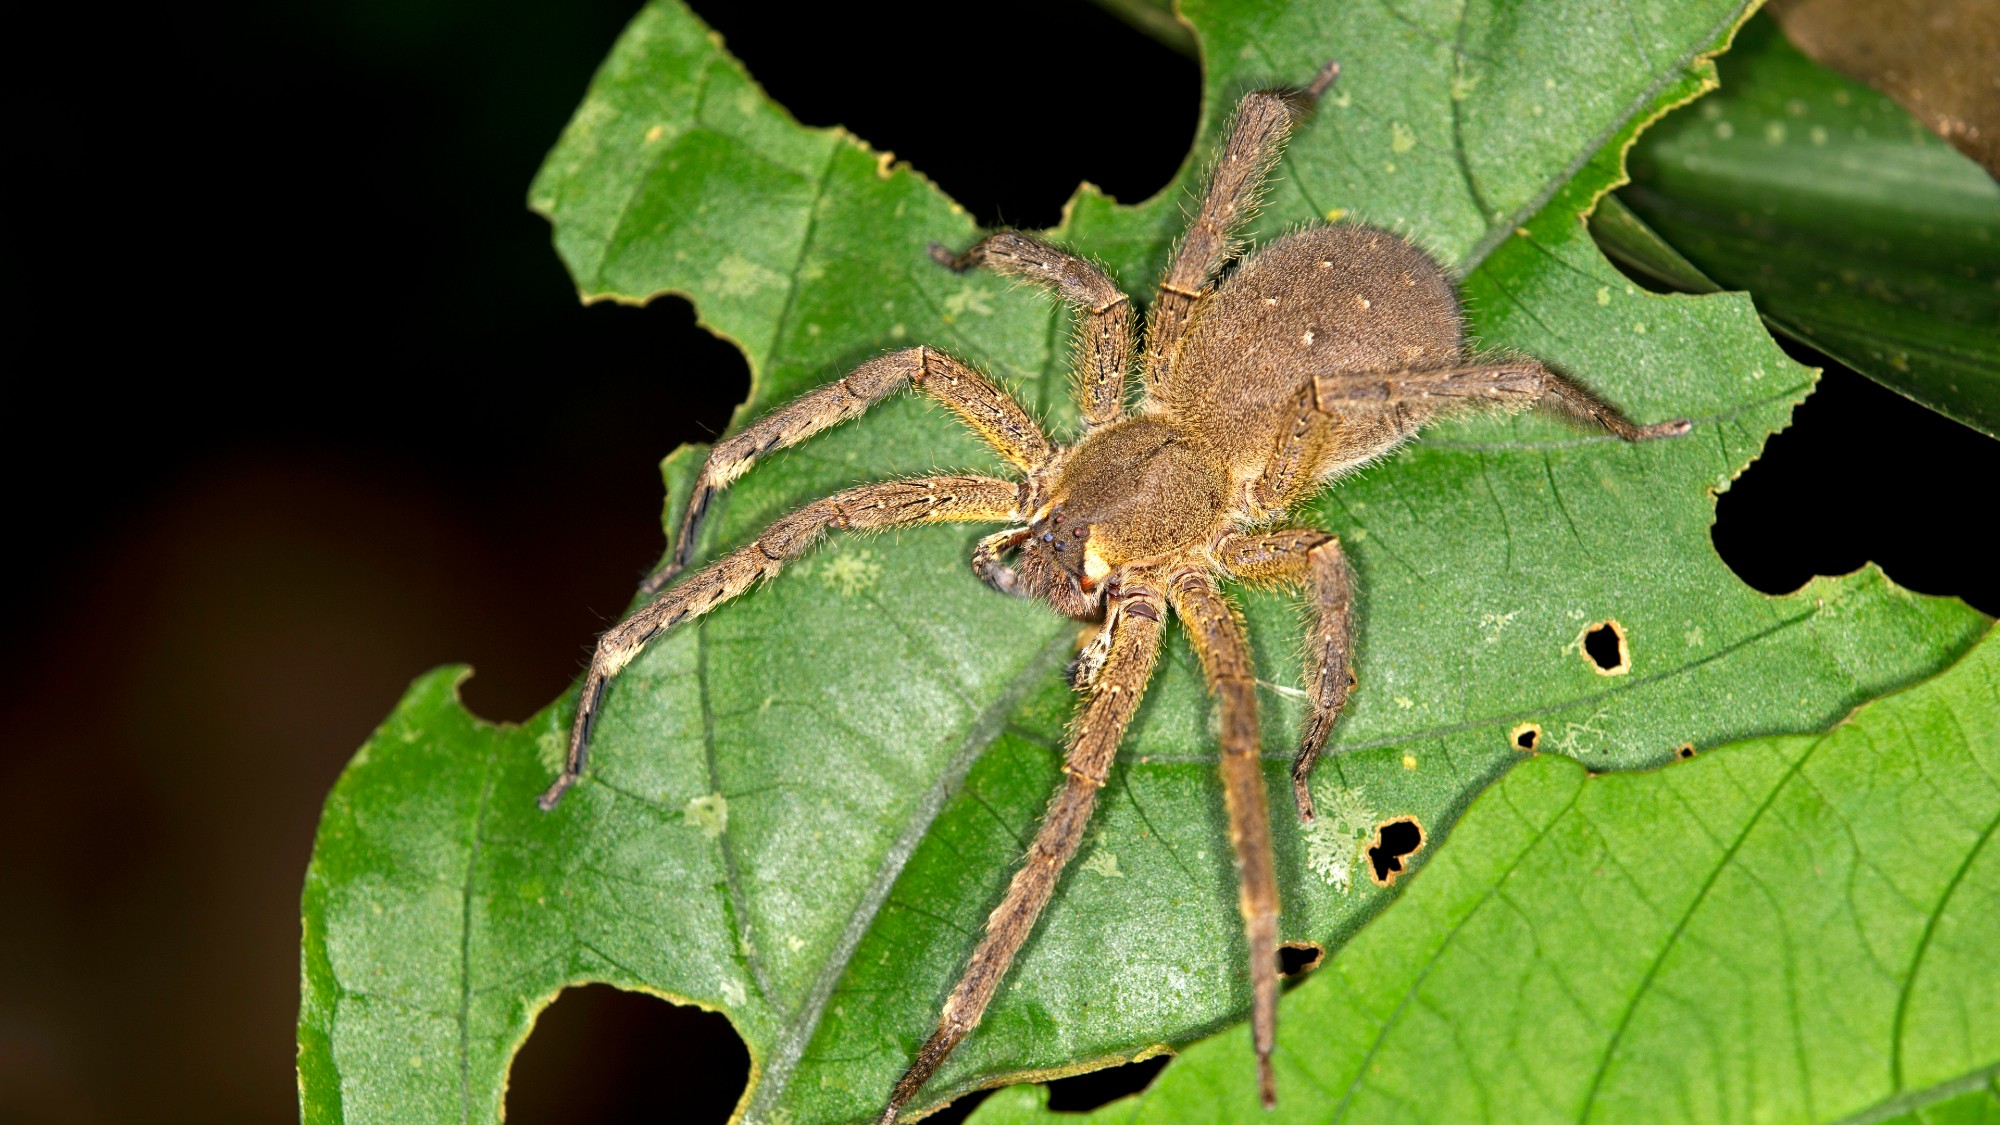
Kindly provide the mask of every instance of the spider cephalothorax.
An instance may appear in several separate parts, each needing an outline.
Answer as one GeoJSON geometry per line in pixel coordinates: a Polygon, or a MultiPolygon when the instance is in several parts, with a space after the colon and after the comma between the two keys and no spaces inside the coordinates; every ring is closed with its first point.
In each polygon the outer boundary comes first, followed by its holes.
{"type": "Polygon", "coordinates": [[[1306,779],[1349,692],[1349,571],[1336,538],[1280,521],[1343,472],[1387,453],[1452,406],[1520,407],[1541,401],[1633,441],[1687,432],[1684,420],[1643,428],[1537,360],[1468,355],[1456,289],[1445,271],[1402,237],[1360,224],[1308,227],[1271,242],[1221,276],[1256,197],[1295,120],[1336,76],[1330,63],[1307,89],[1254,91],[1240,101],[1197,214],[1159,286],[1147,320],[1138,405],[1126,404],[1135,343],[1131,302],[1098,266],[1014,231],[991,234],[957,257],[934,246],[934,257],[954,270],[984,266],[1047,288],[1078,312],[1077,386],[1085,426],[1074,443],[1055,446],[1026,412],[978,371],[925,346],[885,355],[781,407],[716,445],[695,484],[670,560],[644,586],[657,597],[601,637],[581,694],[564,771],[540,800],[549,809],[582,774],[593,721],[609,681],[655,636],[740,594],[810,548],[828,529],[869,530],[943,520],[1008,524],[973,549],[973,570],[997,591],[1038,598],[1093,628],[1072,672],[1083,701],[1070,733],[1062,786],[930,1035],[890,1094],[881,1120],[890,1123],[979,1021],[1079,844],[1124,732],[1150,679],[1167,613],[1179,615],[1219,704],[1222,789],[1237,863],[1253,996],[1252,1030],[1264,1103],[1275,1101],[1269,1060],[1276,1030],[1278,896],[1248,643],[1219,578],[1303,587],[1316,608],[1309,639],[1308,721],[1291,772],[1298,815],[1315,817],[1306,779]],[[669,586],[687,565],[708,500],[765,455],[854,416],[906,385],[933,396],[984,437],[1021,477],[943,476],[856,486],[782,516],[749,544],[669,586]]]}

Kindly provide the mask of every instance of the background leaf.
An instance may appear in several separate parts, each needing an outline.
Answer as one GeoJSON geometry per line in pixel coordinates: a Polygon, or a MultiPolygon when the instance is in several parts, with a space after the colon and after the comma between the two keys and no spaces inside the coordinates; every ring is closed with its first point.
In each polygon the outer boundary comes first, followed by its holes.
{"type": "MultiPolygon", "coordinates": [[[[611,690],[589,778],[549,816],[532,807],[559,760],[569,698],[517,728],[481,725],[454,702],[452,669],[422,679],[330,795],[307,884],[300,1071],[308,1120],[490,1120],[500,1112],[508,1058],[561,987],[596,979],[726,1011],[753,1055],[747,1120],[834,1121],[870,1116],[924,1033],[1056,780],[1072,626],[980,587],[963,563],[976,530],[938,526],[871,541],[836,540],[769,585],[651,648],[611,690]]],[[[1358,690],[1317,779],[1326,800],[1422,821],[1434,848],[1475,794],[1518,762],[1512,731],[1538,722],[1548,748],[1603,770],[1659,765],[1681,745],[1824,727],[1860,700],[1934,671],[1971,643],[1987,621],[1958,603],[1907,595],[1871,571],[1769,599],[1738,583],[1707,543],[1713,500],[1811,384],[1764,335],[1743,297],[1657,297],[1634,288],[1598,254],[1580,221],[1643,121],[1698,91],[1741,6],[1711,4],[1361,7],[1189,5],[1209,63],[1202,152],[1239,90],[1343,58],[1343,81],[1285,158],[1260,233],[1342,213],[1404,230],[1462,270],[1482,339],[1555,360],[1644,419],[1693,416],[1692,437],[1633,448],[1536,415],[1455,422],[1325,498],[1309,517],[1344,535],[1360,579],[1358,690]],[[1616,618],[1630,645],[1630,672],[1602,677],[1577,647],[1586,626],[1616,618]]],[[[1066,433],[1065,322],[1028,291],[934,268],[924,246],[975,238],[969,219],[922,179],[836,130],[803,129],[772,105],[686,10],[664,1],[642,11],[613,53],[532,192],[585,295],[623,301],[680,291],[752,361],[752,415],[892,346],[925,340],[988,366],[1066,433]]],[[[1011,1077],[1098,1065],[1194,1038],[1237,1018],[1248,1003],[1204,690],[1176,635],[1082,855],[986,1021],[927,1092],[928,1103],[1011,1077]]],[[[740,543],[776,514],[859,479],[994,463],[971,439],[915,399],[899,399],[760,468],[728,493],[708,527],[704,557],[740,543]]],[[[1303,839],[1289,820],[1278,828],[1287,938],[1338,946],[1390,900],[1350,864],[1352,840],[1303,839]]],[[[1142,297],[1177,231],[1193,160],[1172,191],[1132,209],[1084,191],[1057,236],[1102,259],[1142,297]]],[[[1274,798],[1296,733],[1296,614],[1284,598],[1245,596],[1259,655],[1274,798]]],[[[699,449],[668,461],[669,495],[682,496],[699,449]]]]}
{"type": "MultiPolygon", "coordinates": [[[[1564,1121],[1984,1121],[2000,1113],[2000,846],[2000,644],[1991,637],[1937,679],[1869,704],[1825,735],[1750,739],[1656,771],[1597,777],[1578,763],[1545,754],[1513,771],[1474,803],[1446,849],[1400,903],[1282,1001],[1278,1076],[1285,1095],[1275,1115],[1259,1113],[1242,1028],[1189,1048],[1144,1093],[1102,1108],[1094,1118],[1122,1122],[1564,1121]]],[[[1084,1119],[1039,1110],[1045,1093],[1026,1087],[994,1097],[974,1116],[979,1125],[1084,1119]]]]}
{"type": "Polygon", "coordinates": [[[1739,43],[1720,65],[1723,87],[1691,112],[1666,119],[1633,148],[1632,183],[1618,194],[1634,216],[1603,212],[1592,228],[1620,259],[1677,287],[1699,292],[1722,287],[1748,289],[1774,326],[1923,404],[1993,436],[2000,436],[2000,225],[2000,184],[1883,94],[1818,65],[1797,52],[1769,18],[1748,23],[1739,43]],[[1685,273],[1689,263],[1712,283],[1685,273]]]}

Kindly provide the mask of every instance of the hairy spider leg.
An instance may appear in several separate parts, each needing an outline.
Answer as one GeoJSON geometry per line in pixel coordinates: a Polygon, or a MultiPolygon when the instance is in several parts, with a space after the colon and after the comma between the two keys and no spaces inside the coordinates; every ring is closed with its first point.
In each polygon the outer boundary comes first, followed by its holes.
{"type": "Polygon", "coordinates": [[[1278,983],[1277,921],[1280,908],[1272,838],[1261,760],[1255,681],[1247,639],[1233,607],[1224,597],[1208,570],[1191,567],[1175,571],[1168,580],[1169,598],[1197,654],[1220,709],[1220,768],[1231,841],[1237,862],[1240,912],[1245,926],[1252,986],[1252,1036],[1257,1062],[1260,1099],[1266,1108],[1275,1106],[1276,1094],[1271,1059],[1275,1038],[1278,983]]]}
{"type": "Polygon", "coordinates": [[[1112,631],[1111,649],[1069,732],[1063,784],[1051,801],[1036,836],[999,905],[989,915],[985,932],[943,1008],[936,1028],[893,1089],[879,1123],[893,1125],[902,1110],[962,1040],[976,1027],[1054,890],[1064,867],[1076,853],[1124,732],[1140,702],[1154,669],[1165,610],[1155,575],[1127,572],[1110,600],[1106,628],[1112,631]]]}
{"type": "Polygon", "coordinates": [[[1086,433],[1120,419],[1125,411],[1125,391],[1134,348],[1134,317],[1129,299],[1103,269],[1085,259],[1018,232],[1002,231],[987,236],[955,258],[940,244],[931,245],[932,258],[957,272],[982,265],[1000,274],[1037,284],[1075,309],[1078,315],[1072,371],[1086,433]]]}
{"type": "Polygon", "coordinates": [[[981,539],[976,545],[971,558],[972,570],[984,583],[998,592],[1014,596],[1031,596],[1022,584],[1018,572],[1003,561],[1004,554],[1017,548],[1031,536],[1031,530],[1025,526],[1002,531],[981,539]]]}
{"type": "Polygon", "coordinates": [[[700,523],[716,493],[741,477],[766,453],[796,444],[864,412],[904,386],[911,386],[941,402],[991,445],[1006,460],[1027,473],[1047,463],[1052,447],[1036,422],[1005,391],[970,366],[937,350],[921,346],[890,353],[863,364],[845,377],[785,403],[713,447],[692,490],[669,561],[647,578],[640,588],[647,593],[657,593],[686,567],[694,550],[700,523]]]}
{"type": "Polygon", "coordinates": [[[544,810],[552,809],[585,768],[591,732],[609,682],[655,638],[747,591],[758,579],[773,577],[790,561],[806,551],[830,529],[863,531],[936,522],[1018,521],[1019,484],[981,476],[940,476],[862,485],[813,502],[774,521],[753,542],[721,558],[653,599],[599,638],[574,717],[564,771],[538,800],[544,810]]]}
{"type": "Polygon", "coordinates": [[[1351,609],[1352,577],[1338,539],[1324,532],[1302,527],[1262,533],[1227,533],[1219,541],[1214,552],[1218,562],[1234,576],[1244,581],[1308,588],[1315,615],[1306,645],[1309,711],[1307,724],[1293,762],[1292,777],[1296,808],[1301,821],[1312,823],[1316,815],[1308,784],[1309,775],[1355,682],[1352,667],[1351,609]]]}
{"type": "Polygon", "coordinates": [[[1257,209],[1269,174],[1283,150],[1298,113],[1311,107],[1339,73],[1338,63],[1328,62],[1304,90],[1270,89],[1251,92],[1238,103],[1221,150],[1213,164],[1201,204],[1158,287],[1147,326],[1144,383],[1149,393],[1155,393],[1168,379],[1174,351],[1185,334],[1193,309],[1223,266],[1240,251],[1239,232],[1257,209]]]}
{"type": "Polygon", "coordinates": [[[1518,359],[1433,369],[1357,374],[1324,374],[1315,376],[1313,391],[1319,407],[1336,414],[1340,404],[1465,400],[1527,404],[1543,401],[1581,420],[1596,423],[1623,440],[1633,442],[1683,435],[1689,431],[1691,422],[1681,419],[1640,427],[1615,408],[1575,382],[1532,359],[1518,359]]]}

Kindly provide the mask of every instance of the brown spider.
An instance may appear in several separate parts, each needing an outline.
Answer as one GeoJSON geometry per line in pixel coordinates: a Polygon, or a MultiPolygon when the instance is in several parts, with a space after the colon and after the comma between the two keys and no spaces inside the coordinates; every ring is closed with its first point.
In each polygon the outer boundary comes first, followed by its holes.
{"type": "Polygon", "coordinates": [[[671,558],[643,587],[656,594],[686,566],[708,501],[765,455],[855,416],[907,385],[937,398],[1019,470],[1021,481],[953,475],[862,485],[814,502],[779,519],[753,541],[667,590],[602,636],[584,683],[563,772],[539,801],[550,809],[582,772],[593,720],[609,681],[653,639],[775,575],[831,529],[868,530],[939,521],[999,521],[1014,526],[979,541],[972,569],[997,591],[1041,598],[1062,613],[1093,624],[1073,671],[1084,700],[1069,733],[1064,783],[930,1035],[892,1092],[880,1121],[891,1122],[979,1021],[1077,849],[1124,732],[1151,677],[1168,607],[1181,617],[1220,707],[1221,775],[1246,929],[1260,1095],[1267,1107],[1276,1100],[1270,1062],[1276,1026],[1278,893],[1249,646],[1219,578],[1306,587],[1315,601],[1309,720],[1291,772],[1298,814],[1315,817],[1306,780],[1350,689],[1350,575],[1337,539],[1313,528],[1269,529],[1338,475],[1388,453],[1441,412],[1460,404],[1518,408],[1542,400],[1630,441],[1686,433],[1686,420],[1643,427],[1532,358],[1482,359],[1467,352],[1455,284],[1427,255],[1399,236],[1359,224],[1306,227],[1264,246],[1217,281],[1295,120],[1338,75],[1330,63],[1306,89],[1254,91],[1240,100],[1198,212],[1161,282],[1147,322],[1140,404],[1125,405],[1135,317],[1128,297],[1096,265],[1018,232],[992,233],[957,258],[935,245],[932,256],[957,271],[979,265],[1044,286],[1080,316],[1076,379],[1085,430],[1072,445],[1054,446],[1027,412],[977,370],[925,346],[891,353],[777,409],[714,447],[694,487],[671,558]]]}

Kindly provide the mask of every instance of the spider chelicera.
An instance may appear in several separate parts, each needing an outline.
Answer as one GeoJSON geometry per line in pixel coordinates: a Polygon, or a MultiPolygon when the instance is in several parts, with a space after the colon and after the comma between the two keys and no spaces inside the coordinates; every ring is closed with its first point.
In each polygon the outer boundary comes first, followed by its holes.
{"type": "Polygon", "coordinates": [[[1285,518],[1341,474],[1389,453],[1430,420],[1455,407],[1523,407],[1540,401],[1630,441],[1687,433],[1686,420],[1643,427],[1537,360],[1471,355],[1454,281],[1422,251],[1395,234],[1360,224],[1306,227],[1261,247],[1221,275],[1241,249],[1236,240],[1296,120],[1338,75],[1329,63],[1306,88],[1257,90],[1240,99],[1197,212],[1160,283],[1145,326],[1139,403],[1127,405],[1136,327],[1132,303],[1099,266],[1027,235],[1003,230],[956,256],[934,246],[937,261],[957,271],[982,266],[1041,286],[1076,311],[1079,337],[1076,382],[1084,429],[1071,444],[1053,444],[1027,412],[983,374],[939,351],[919,346],[883,356],[777,409],[715,445],[695,484],[669,561],[643,585],[654,598],[600,638],[583,687],[562,774],[539,801],[551,809],[583,771],[593,722],[610,681],[654,638],[771,578],[832,529],[863,531],[942,521],[1006,523],[973,549],[972,569],[996,591],[1037,598],[1090,626],[1073,674],[1083,702],[1069,733],[1063,784],[928,1038],[890,1094],[880,1121],[890,1123],[980,1020],[1080,843],[1122,737],[1151,677],[1167,612],[1179,615],[1219,704],[1222,788],[1237,867],[1253,994],[1252,1023],[1261,1097],[1270,1106],[1278,976],[1278,894],[1249,644],[1219,580],[1304,587],[1316,608],[1310,639],[1309,718],[1291,770],[1296,809],[1305,822],[1315,818],[1307,777],[1350,690],[1350,574],[1337,538],[1310,527],[1285,527],[1285,518]],[[752,542],[669,586],[686,566],[709,500],[766,455],[856,416],[905,386],[935,397],[1018,469],[1019,480],[957,474],[863,485],[820,499],[775,521],[752,542]]]}

